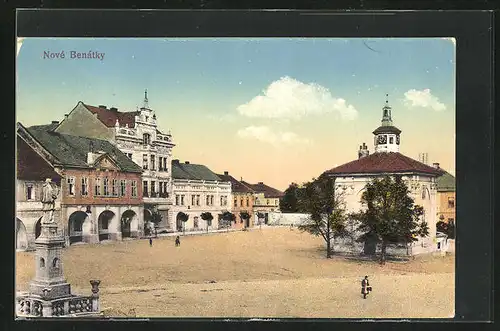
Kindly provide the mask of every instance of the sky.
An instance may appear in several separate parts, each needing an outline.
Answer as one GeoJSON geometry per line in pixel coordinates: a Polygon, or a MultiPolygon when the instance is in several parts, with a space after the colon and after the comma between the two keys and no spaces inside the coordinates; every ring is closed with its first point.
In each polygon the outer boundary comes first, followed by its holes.
{"type": "Polygon", "coordinates": [[[320,175],[324,171],[355,159],[360,145],[365,142],[372,154],[374,150],[372,131],[379,126],[387,93],[395,126],[402,130],[400,152],[417,160],[420,153],[428,153],[428,163],[439,162],[442,168],[455,175],[455,40],[451,38],[392,38],[388,39],[334,38],[178,38],[122,39],[68,38],[18,38],[16,73],[16,118],[25,126],[44,124],[63,119],[80,101],[92,105],[104,105],[124,111],[133,111],[142,106],[144,91],[148,91],[149,106],[156,112],[160,131],[171,131],[174,141],[173,158],[205,165],[218,174],[227,171],[236,178],[251,182],[262,182],[284,191],[291,182],[302,183],[320,175]],[[92,58],[77,58],[76,53],[90,53],[92,58]]]}

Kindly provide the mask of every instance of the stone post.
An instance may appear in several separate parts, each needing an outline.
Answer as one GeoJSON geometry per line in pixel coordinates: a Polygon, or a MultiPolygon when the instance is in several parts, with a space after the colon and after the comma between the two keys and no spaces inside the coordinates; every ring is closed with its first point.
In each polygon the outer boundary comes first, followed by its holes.
{"type": "Polygon", "coordinates": [[[90,280],[90,284],[92,285],[92,311],[94,312],[98,312],[100,311],[99,300],[99,288],[100,280],[90,280]]]}
{"type": "Polygon", "coordinates": [[[52,302],[50,301],[44,301],[46,300],[42,301],[42,316],[45,317],[52,317],[52,302]]]}

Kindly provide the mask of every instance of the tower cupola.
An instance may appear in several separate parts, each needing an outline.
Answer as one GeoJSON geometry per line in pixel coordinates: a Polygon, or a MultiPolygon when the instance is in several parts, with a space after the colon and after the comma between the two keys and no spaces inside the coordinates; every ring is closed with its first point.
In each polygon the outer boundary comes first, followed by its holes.
{"type": "Polygon", "coordinates": [[[386,101],[384,107],[381,109],[383,110],[382,117],[381,125],[377,129],[373,131],[374,137],[375,152],[399,152],[401,130],[394,126],[392,119],[392,107],[389,106],[388,98],[388,94],[386,94],[386,101]]]}

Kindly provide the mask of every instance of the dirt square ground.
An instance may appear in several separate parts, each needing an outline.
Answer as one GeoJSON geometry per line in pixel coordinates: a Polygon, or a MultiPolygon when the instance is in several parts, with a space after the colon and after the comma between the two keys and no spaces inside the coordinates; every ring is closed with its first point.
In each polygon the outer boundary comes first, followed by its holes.
{"type": "MultiPolygon", "coordinates": [[[[265,228],[246,231],[181,237],[181,247],[174,247],[174,236],[155,239],[151,248],[147,240],[133,240],[92,245],[74,245],[63,251],[64,273],[74,293],[90,294],[89,279],[101,279],[101,308],[107,316],[176,317],[283,317],[320,318],[415,318],[454,317],[455,262],[453,254],[444,257],[422,256],[408,262],[388,262],[384,267],[377,263],[347,260],[341,256],[326,260],[323,239],[288,228],[265,228]],[[368,274],[374,291],[365,301],[360,294],[360,280],[368,274]]],[[[27,290],[29,281],[34,277],[34,252],[18,252],[16,256],[16,290],[27,290]]]]}

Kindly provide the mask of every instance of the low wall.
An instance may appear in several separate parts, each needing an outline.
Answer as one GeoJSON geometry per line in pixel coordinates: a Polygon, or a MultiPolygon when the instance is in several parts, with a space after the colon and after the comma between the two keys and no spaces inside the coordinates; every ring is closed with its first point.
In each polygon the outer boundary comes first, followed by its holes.
{"type": "Polygon", "coordinates": [[[291,226],[289,225],[297,226],[301,224],[309,218],[309,214],[297,213],[282,213],[272,212],[270,213],[269,214],[269,218],[268,225],[280,225],[291,226]]]}

